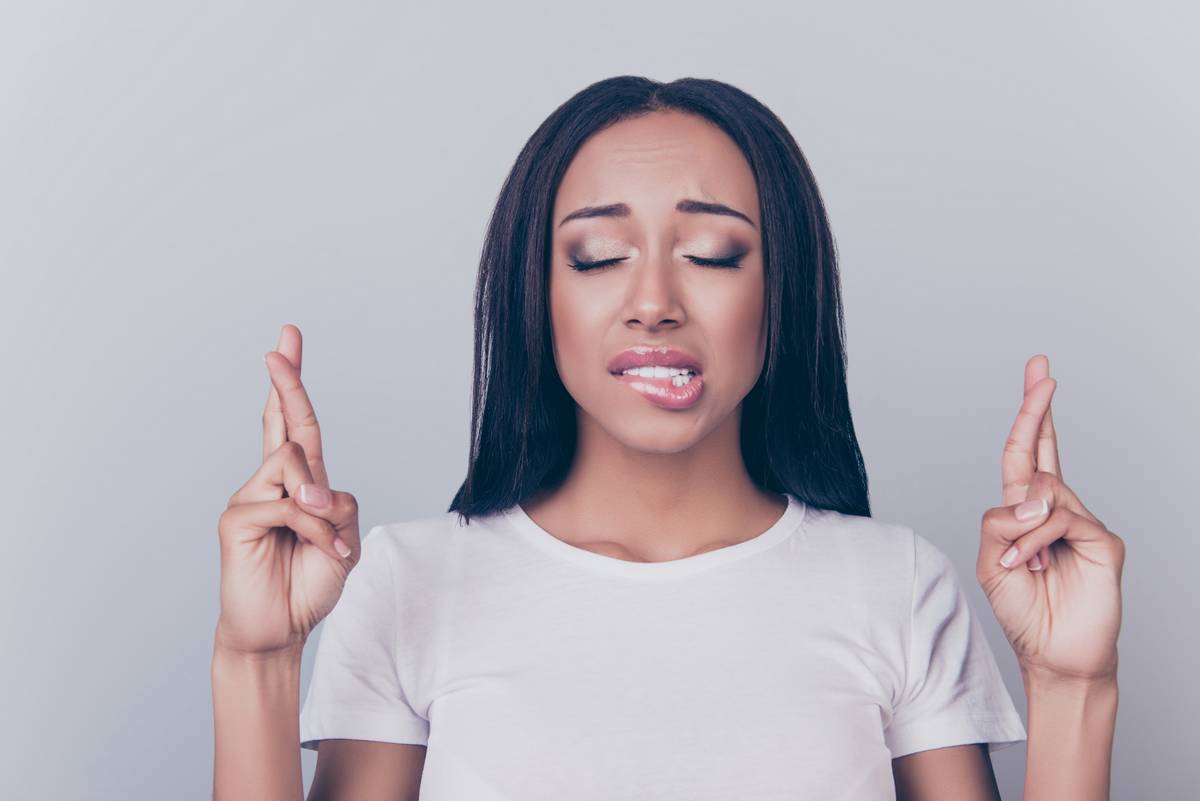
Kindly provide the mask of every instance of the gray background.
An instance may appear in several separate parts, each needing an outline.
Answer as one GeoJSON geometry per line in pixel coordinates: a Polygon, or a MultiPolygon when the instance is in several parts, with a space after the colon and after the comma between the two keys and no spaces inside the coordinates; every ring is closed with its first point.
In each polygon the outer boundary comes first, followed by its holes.
{"type": "MultiPolygon", "coordinates": [[[[752,4],[548,3],[402,8],[392,3],[49,3],[4,4],[0,17],[0,322],[4,537],[3,797],[53,799],[210,798],[212,764],[210,653],[218,606],[217,519],[228,497],[258,466],[267,378],[261,357],[288,321],[306,334],[304,373],[324,429],[331,481],[361,499],[363,526],[443,512],[465,471],[474,283],[484,225],[502,181],[524,140],[553,108],[593,80],[620,74],[715,77],[750,91],[783,118],[808,156],[825,196],[842,256],[853,413],[870,474],[875,517],[911,524],[952,556],[1023,716],[1026,704],[1016,662],[973,575],[982,510],[999,502],[999,454],[1020,402],[1024,361],[1045,352],[1060,383],[1054,404],[1066,482],[1127,544],[1113,799],[1188,798],[1198,779],[1192,730],[1197,718],[1196,519],[1189,502],[1197,474],[1197,74],[1195,4],[1006,4],[986,9],[956,2],[752,4]]],[[[1020,799],[1024,745],[994,755],[1005,799],[1020,799]]],[[[316,756],[303,752],[307,785],[316,756]]]]}

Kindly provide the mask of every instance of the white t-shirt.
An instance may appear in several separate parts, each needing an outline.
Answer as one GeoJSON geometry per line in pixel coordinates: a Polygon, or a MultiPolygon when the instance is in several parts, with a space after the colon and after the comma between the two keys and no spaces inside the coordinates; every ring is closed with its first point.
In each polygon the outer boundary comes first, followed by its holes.
{"type": "Polygon", "coordinates": [[[895,799],[891,759],[912,752],[966,743],[989,742],[989,752],[1025,739],[1027,734],[948,556],[909,527],[815,508],[790,495],[786,513],[767,530],[744,542],[668,562],[631,562],[569,545],[538,526],[519,505],[461,524],[456,513],[373,527],[363,539],[363,555],[322,629],[300,720],[301,747],[312,749],[325,737],[427,745],[421,801],[512,801],[620,799],[777,801],[895,799]]]}

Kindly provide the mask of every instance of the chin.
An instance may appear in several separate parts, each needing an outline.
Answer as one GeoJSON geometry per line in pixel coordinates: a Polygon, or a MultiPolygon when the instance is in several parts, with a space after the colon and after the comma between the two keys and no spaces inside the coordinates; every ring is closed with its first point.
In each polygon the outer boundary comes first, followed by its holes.
{"type": "Polygon", "coordinates": [[[687,419],[667,412],[655,414],[646,414],[640,420],[631,415],[612,421],[597,421],[600,427],[611,437],[629,450],[646,453],[669,454],[686,451],[701,441],[708,432],[702,428],[699,420],[691,416],[687,419]]]}

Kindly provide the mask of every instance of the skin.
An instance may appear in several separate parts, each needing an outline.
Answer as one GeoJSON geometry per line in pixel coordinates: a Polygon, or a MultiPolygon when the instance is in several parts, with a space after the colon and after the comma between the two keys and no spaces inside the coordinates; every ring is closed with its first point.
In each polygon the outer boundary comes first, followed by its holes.
{"type": "Polygon", "coordinates": [[[657,112],[616,124],[585,141],[568,168],[554,199],[549,294],[555,362],[565,387],[577,403],[577,452],[564,484],[521,505],[537,524],[570,544],[616,558],[653,562],[678,559],[747,540],[769,528],[783,513],[787,499],[761,490],[750,480],[741,457],[738,436],[742,400],[757,380],[765,355],[765,289],[757,189],[751,168],[735,144],[717,127],[697,116],[675,112],[657,112]],[[705,384],[699,402],[684,411],[657,407],[610,375],[606,366],[614,354],[636,344],[668,344],[699,358],[705,384]],[[683,198],[723,204],[749,217],[677,211],[676,204],[683,198]],[[622,203],[629,207],[628,215],[562,220],[578,208],[622,203]],[[720,258],[744,252],[738,268],[701,266],[687,257],[720,258]],[[580,273],[569,266],[579,258],[591,261],[621,257],[625,261],[580,273]]]}
{"type": "MultiPolygon", "coordinates": [[[[567,389],[577,402],[578,450],[565,483],[522,504],[534,522],[569,544],[615,558],[651,562],[678,559],[744,541],[769,528],[786,509],[786,499],[757,489],[744,469],[738,439],[741,403],[759,375],[765,354],[764,285],[756,188],[749,166],[731,139],[701,118],[677,112],[657,112],[602,130],[579,150],[556,193],[549,291],[554,359],[567,389]],[[627,345],[662,343],[678,346],[699,358],[706,383],[700,402],[686,410],[662,410],[608,375],[607,361],[627,345]],[[748,217],[680,212],[674,207],[683,198],[727,205],[748,217]],[[576,208],[625,203],[629,214],[561,221],[576,208]],[[733,250],[745,254],[737,268],[702,267],[687,257],[725,257],[733,250]],[[625,259],[587,274],[573,271],[568,264],[577,259],[625,259]]],[[[300,655],[309,632],[335,604],[360,552],[357,505],[351,494],[330,489],[316,416],[300,378],[301,332],[289,324],[266,359],[271,385],[263,420],[263,464],[233,497],[221,519],[221,615],[214,642],[215,798],[296,799],[301,786],[297,728],[300,655]],[[300,499],[302,483],[330,491],[325,507],[300,499]],[[351,550],[345,559],[335,549],[340,538],[351,550]]],[[[1020,662],[1030,708],[1026,800],[1106,798],[1116,702],[1116,644],[1124,547],[1063,482],[1049,403],[1056,384],[1042,355],[1026,364],[1025,397],[1002,454],[1003,504],[984,512],[976,574],[1020,662]],[[1015,508],[1027,499],[1045,499],[1051,512],[1032,520],[1017,520],[1015,508]],[[999,557],[1015,543],[1019,558],[1006,568],[999,557]]],[[[310,799],[416,799],[425,757],[424,746],[330,739],[321,744],[310,799]]],[[[967,744],[915,753],[892,761],[899,801],[994,801],[999,795],[985,744],[967,744]]]]}
{"type": "MultiPolygon", "coordinates": [[[[303,797],[298,725],[301,657],[306,639],[318,622],[333,609],[361,553],[357,502],[351,493],[333,490],[324,464],[320,425],[300,377],[302,342],[298,327],[284,325],[277,348],[264,356],[271,383],[263,416],[262,463],[230,499],[218,523],[221,556],[220,615],[215,634],[211,674],[214,711],[214,800],[248,799],[260,801],[291,801],[303,797]],[[326,490],[329,502],[319,505],[304,496],[301,486],[326,490]],[[345,558],[337,550],[338,539],[350,548],[345,558]]],[[[426,752],[424,746],[332,739],[321,743],[309,801],[377,801],[416,800],[426,752]]]]}

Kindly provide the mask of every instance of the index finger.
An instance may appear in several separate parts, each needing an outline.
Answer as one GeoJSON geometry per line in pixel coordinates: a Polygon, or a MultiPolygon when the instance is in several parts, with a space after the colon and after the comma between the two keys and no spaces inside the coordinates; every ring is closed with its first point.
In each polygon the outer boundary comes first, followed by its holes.
{"type": "Polygon", "coordinates": [[[290,361],[274,350],[265,354],[272,383],[280,398],[288,440],[297,442],[303,449],[315,483],[328,488],[329,483],[323,460],[323,454],[319,425],[312,405],[305,389],[300,380],[300,374],[290,361]]]}

